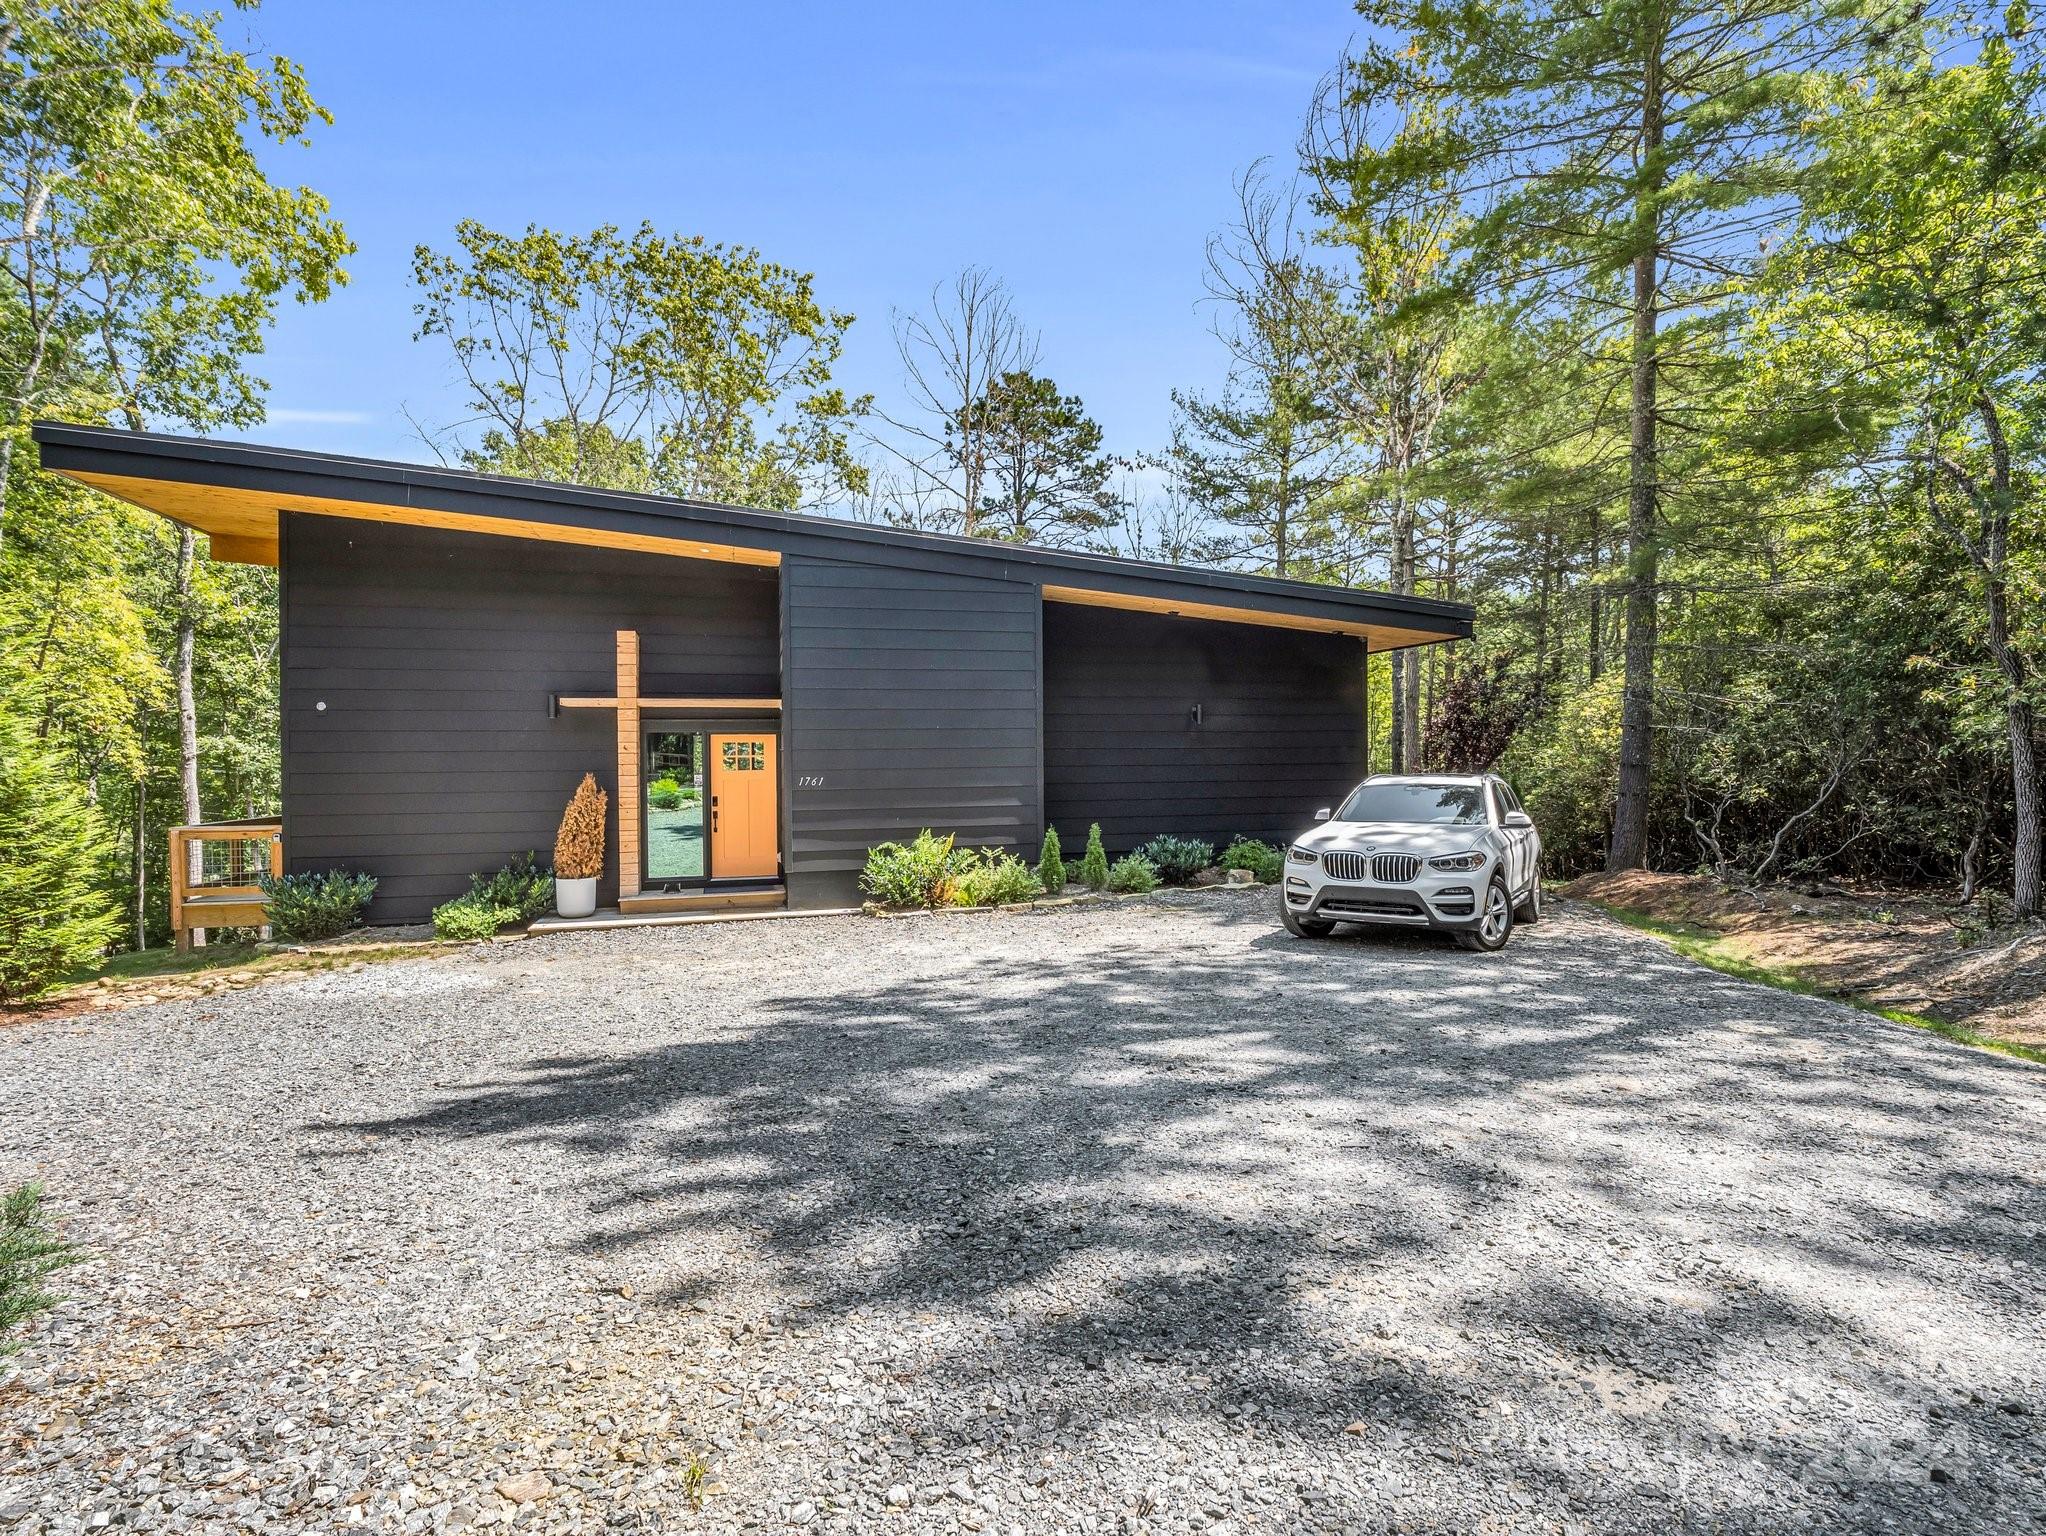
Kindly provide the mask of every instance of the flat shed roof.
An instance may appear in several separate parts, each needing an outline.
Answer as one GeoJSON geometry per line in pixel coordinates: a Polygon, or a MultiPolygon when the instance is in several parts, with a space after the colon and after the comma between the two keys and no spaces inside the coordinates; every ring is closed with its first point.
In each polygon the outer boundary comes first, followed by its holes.
{"type": "Polygon", "coordinates": [[[1474,611],[1465,604],[950,535],[921,533],[814,514],[769,511],[244,443],[38,421],[33,428],[43,467],[209,535],[215,559],[275,564],[282,511],[432,527],[773,567],[787,554],[1034,581],[1047,600],[1360,636],[1376,651],[1469,637],[1474,611]]]}

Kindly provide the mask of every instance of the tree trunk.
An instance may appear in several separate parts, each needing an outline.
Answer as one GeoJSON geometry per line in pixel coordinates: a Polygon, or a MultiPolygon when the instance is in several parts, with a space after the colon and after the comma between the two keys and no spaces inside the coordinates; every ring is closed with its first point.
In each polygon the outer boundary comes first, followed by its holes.
{"type": "Polygon", "coordinates": [[[8,506],[8,491],[14,448],[14,436],[12,430],[0,431],[0,552],[4,552],[8,506]]]}
{"type": "Polygon", "coordinates": [[[1290,505],[1290,457],[1283,454],[1280,459],[1274,517],[1274,576],[1284,579],[1288,573],[1288,528],[1290,505]]]}
{"type": "Polygon", "coordinates": [[[1984,572],[1988,645],[2005,687],[2007,727],[2011,758],[2015,821],[2012,898],[2015,915],[2023,919],[2037,916],[2041,907],[2041,792],[2036,750],[2036,716],[2027,696],[2024,666],[2009,636],[2007,592],[2000,572],[1984,572]]]}
{"type": "Polygon", "coordinates": [[[1396,774],[1408,772],[1405,751],[1406,678],[1412,653],[1408,650],[1394,650],[1389,657],[1390,675],[1389,701],[1390,713],[1388,772],[1396,774]]]}
{"type": "Polygon", "coordinates": [[[147,949],[146,909],[147,873],[146,865],[147,843],[146,775],[136,778],[133,835],[133,881],[134,951],[139,953],[147,949]]]}
{"type": "MultiPolygon", "coordinates": [[[[1624,671],[1617,796],[1607,870],[1641,869],[1646,860],[1653,738],[1654,674],[1657,634],[1658,529],[1657,357],[1659,216],[1654,206],[1637,200],[1637,232],[1632,271],[1633,314],[1624,671]]],[[[1653,175],[1663,136],[1661,83],[1657,57],[1651,49],[1647,62],[1642,115],[1642,157],[1653,175]]]]}
{"type": "MultiPolygon", "coordinates": [[[[1410,651],[1395,654],[1394,688],[1395,692],[1394,717],[1396,739],[1394,772],[1420,772],[1420,694],[1421,672],[1417,657],[1410,651]]],[[[1417,570],[1416,537],[1413,513],[1402,486],[1394,524],[1394,592],[1408,597],[1415,593],[1417,570]]]]}
{"type": "MultiPolygon", "coordinates": [[[[194,586],[196,561],[196,536],[190,528],[180,527],[174,596],[176,627],[175,678],[178,710],[182,819],[188,825],[202,820],[194,682],[194,665],[196,630],[194,586]]],[[[203,844],[193,839],[188,845],[187,882],[196,886],[203,878],[203,844]]],[[[195,942],[204,943],[203,934],[195,934],[195,942]]]]}
{"type": "Polygon", "coordinates": [[[2038,764],[2035,757],[2035,717],[2030,704],[2014,698],[2008,708],[2016,818],[2014,850],[2013,901],[2015,915],[2027,919],[2038,915],[2041,908],[2041,803],[2038,764]]]}

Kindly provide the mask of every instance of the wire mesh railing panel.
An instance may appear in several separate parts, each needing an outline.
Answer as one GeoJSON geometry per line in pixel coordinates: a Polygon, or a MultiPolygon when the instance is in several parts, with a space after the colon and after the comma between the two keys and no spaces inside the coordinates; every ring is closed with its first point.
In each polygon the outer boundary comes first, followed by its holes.
{"type": "Polygon", "coordinates": [[[194,862],[197,872],[186,880],[187,889],[252,885],[271,868],[271,835],[260,834],[226,838],[210,837],[189,839],[186,857],[194,862]]]}

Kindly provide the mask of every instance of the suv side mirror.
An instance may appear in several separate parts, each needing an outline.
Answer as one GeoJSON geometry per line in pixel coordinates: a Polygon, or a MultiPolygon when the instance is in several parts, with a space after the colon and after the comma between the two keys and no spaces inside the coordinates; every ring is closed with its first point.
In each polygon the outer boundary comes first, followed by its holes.
{"type": "Polygon", "coordinates": [[[1331,819],[1332,813],[1331,808],[1325,807],[1315,811],[1314,816],[1314,820],[1318,822],[1325,822],[1331,819]]]}
{"type": "Polygon", "coordinates": [[[1502,824],[1508,829],[1528,829],[1534,826],[1533,820],[1525,811],[1515,810],[1507,813],[1502,824]]]}

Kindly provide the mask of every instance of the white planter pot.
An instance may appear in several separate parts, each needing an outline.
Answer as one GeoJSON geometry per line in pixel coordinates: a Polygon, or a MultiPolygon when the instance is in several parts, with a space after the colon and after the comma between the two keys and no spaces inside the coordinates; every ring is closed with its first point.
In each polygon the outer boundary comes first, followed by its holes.
{"type": "Polygon", "coordinates": [[[565,879],[557,877],[554,883],[556,909],[559,916],[566,918],[585,917],[595,913],[597,878],[565,879]]]}

